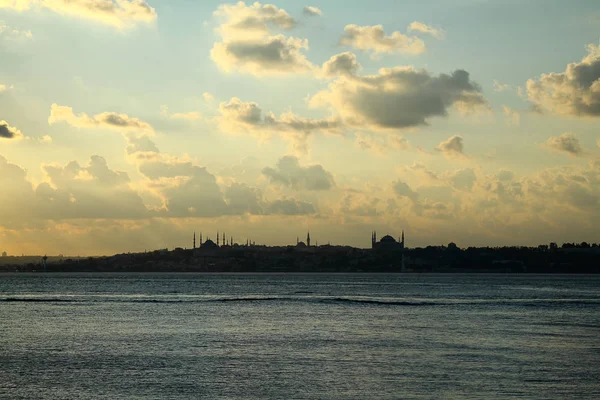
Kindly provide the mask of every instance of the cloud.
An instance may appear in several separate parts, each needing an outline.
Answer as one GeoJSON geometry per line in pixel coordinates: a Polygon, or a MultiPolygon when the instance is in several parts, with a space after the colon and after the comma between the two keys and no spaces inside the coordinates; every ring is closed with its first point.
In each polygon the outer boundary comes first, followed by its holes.
{"type": "Polygon", "coordinates": [[[289,30],[296,26],[296,21],[286,11],[271,4],[263,4],[256,2],[248,7],[242,0],[234,5],[230,4],[220,5],[214,13],[214,15],[222,19],[223,23],[219,26],[218,31],[221,36],[226,40],[235,39],[242,39],[250,37],[261,38],[270,34],[272,26],[282,29],[289,30]]]}
{"type": "Polygon", "coordinates": [[[176,119],[193,120],[197,120],[201,118],[202,116],[203,115],[198,112],[176,113],[172,113],[172,115],[169,111],[169,107],[167,105],[163,105],[159,108],[161,108],[161,115],[167,118],[176,119]]]}
{"type": "Polygon", "coordinates": [[[344,27],[344,33],[340,39],[339,43],[345,46],[349,46],[364,51],[371,51],[376,54],[381,53],[398,53],[419,54],[425,52],[425,45],[423,41],[416,37],[411,37],[403,34],[398,31],[394,31],[390,35],[386,36],[382,25],[368,26],[360,26],[351,24],[344,27]]]}
{"type": "Polygon", "coordinates": [[[458,170],[452,173],[448,178],[453,187],[460,190],[470,191],[475,183],[477,179],[475,172],[471,167],[470,168],[458,170]]]}
{"type": "Polygon", "coordinates": [[[325,77],[350,76],[355,75],[362,69],[361,65],[357,62],[356,55],[351,52],[346,52],[332,56],[322,67],[322,75],[325,77]]]}
{"type": "Polygon", "coordinates": [[[80,166],[76,161],[72,161],[63,167],[59,165],[43,165],[43,169],[50,183],[42,183],[36,189],[36,194],[43,217],[51,219],[94,218],[139,218],[148,216],[148,211],[138,193],[129,187],[130,180],[127,173],[111,170],[103,157],[93,155],[86,167],[80,166]]]}
{"type": "Polygon", "coordinates": [[[213,14],[224,21],[217,30],[223,41],[215,43],[211,51],[211,59],[225,72],[237,71],[258,76],[267,75],[277,75],[311,71],[313,67],[302,52],[308,49],[308,40],[272,33],[272,28],[288,30],[296,26],[296,21],[284,10],[270,4],[261,4],[257,2],[248,7],[243,1],[233,5],[221,5],[213,14]]]}
{"type": "Polygon", "coordinates": [[[419,194],[411,189],[409,185],[403,181],[397,180],[392,183],[392,187],[395,194],[399,197],[404,197],[408,198],[414,202],[418,201],[419,194]]]}
{"type": "Polygon", "coordinates": [[[543,74],[537,79],[528,79],[527,84],[527,95],[538,111],[546,111],[560,115],[583,117],[600,117],[600,47],[590,43],[587,47],[588,54],[579,62],[570,63],[564,72],[543,74]]]}
{"type": "Polygon", "coordinates": [[[316,210],[313,204],[306,202],[301,201],[294,199],[280,199],[272,202],[268,204],[265,210],[265,214],[294,215],[303,215],[314,214],[316,210]]]}
{"type": "Polygon", "coordinates": [[[0,120],[0,140],[3,139],[13,139],[15,140],[22,139],[24,135],[23,136],[22,132],[18,129],[9,125],[6,121],[2,120],[0,120]]]}
{"type": "Polygon", "coordinates": [[[65,122],[73,127],[82,128],[95,128],[110,129],[122,131],[137,131],[152,134],[154,131],[151,125],[137,118],[132,118],[125,114],[120,114],[112,112],[105,112],[91,117],[84,113],[74,114],[72,107],[62,106],[52,103],[50,115],[47,122],[51,125],[60,122],[65,122]]]}
{"type": "MultiPolygon", "coordinates": [[[[0,35],[10,39],[20,39],[18,38],[32,39],[33,35],[30,30],[24,31],[12,28],[6,25],[0,20],[0,35]]],[[[0,8],[2,8],[1,3],[0,4],[0,8]]]]}
{"type": "Polygon", "coordinates": [[[210,93],[208,92],[204,92],[203,95],[204,100],[208,102],[214,100],[214,96],[210,93]]]}
{"type": "Polygon", "coordinates": [[[455,135],[442,142],[435,149],[441,152],[445,155],[451,157],[464,156],[464,152],[463,137],[455,135]]]}
{"type": "Polygon", "coordinates": [[[283,156],[277,163],[276,168],[267,167],[262,170],[262,174],[270,179],[270,183],[290,187],[296,190],[302,190],[317,191],[328,190],[335,186],[335,183],[332,174],[324,169],[321,165],[317,164],[304,167],[300,166],[298,158],[294,156],[283,156]]]}
{"type": "Polygon", "coordinates": [[[510,89],[510,85],[506,84],[504,84],[494,79],[493,82],[494,91],[499,92],[503,92],[510,89]]]}
{"type": "Polygon", "coordinates": [[[433,37],[440,40],[445,38],[445,33],[443,30],[434,28],[421,22],[413,21],[408,28],[408,32],[418,32],[431,35],[433,37]]]}
{"type": "Polygon", "coordinates": [[[510,125],[519,126],[520,124],[520,114],[517,110],[512,109],[505,105],[502,106],[504,114],[507,120],[510,125]]]}
{"type": "Polygon", "coordinates": [[[599,147],[600,149],[600,139],[598,139],[597,143],[597,147],[599,147]]]}
{"type": "Polygon", "coordinates": [[[57,14],[86,19],[112,26],[120,29],[130,27],[138,23],[150,23],[155,21],[157,17],[155,9],[151,7],[143,0],[0,0],[0,8],[10,8],[19,11],[24,11],[34,7],[39,7],[51,10],[57,14]]]}
{"type": "Polygon", "coordinates": [[[303,11],[304,15],[313,17],[316,16],[322,16],[322,10],[316,7],[312,6],[305,6],[303,9],[303,11]]]}
{"type": "Polygon", "coordinates": [[[10,88],[6,86],[7,85],[1,84],[0,85],[0,93],[1,93],[8,90],[10,88]]]}
{"type": "Polygon", "coordinates": [[[408,150],[410,146],[409,142],[401,136],[395,135],[379,135],[359,132],[355,134],[356,138],[355,145],[364,150],[373,150],[378,153],[384,154],[392,150],[408,150]]]}
{"type": "Polygon", "coordinates": [[[188,159],[175,157],[159,152],[158,148],[148,136],[139,137],[131,134],[126,136],[128,144],[126,152],[136,163],[139,171],[146,179],[144,185],[148,191],[160,199],[161,205],[160,209],[155,210],[157,216],[183,218],[209,218],[225,216],[250,214],[255,215],[273,214],[282,213],[294,215],[314,212],[314,207],[308,203],[297,202],[286,198],[284,203],[278,205],[277,199],[270,201],[264,198],[260,190],[235,181],[224,182],[211,173],[204,167],[196,165],[188,159]],[[294,203],[296,207],[296,211],[290,208],[294,203]]]}
{"type": "Polygon", "coordinates": [[[583,150],[581,146],[578,138],[572,133],[564,133],[557,137],[550,137],[546,143],[546,147],[553,150],[560,152],[564,152],[572,156],[579,156],[583,154],[583,150]]]}
{"type": "Polygon", "coordinates": [[[284,113],[277,117],[271,111],[263,116],[263,111],[257,103],[251,102],[244,102],[235,97],[228,102],[220,102],[219,109],[220,116],[216,117],[220,127],[225,131],[234,133],[239,132],[248,132],[262,139],[268,138],[271,134],[278,134],[292,141],[298,149],[305,151],[307,138],[312,132],[317,131],[336,134],[341,127],[341,121],[337,118],[313,119],[298,116],[291,111],[284,113]]]}
{"type": "Polygon", "coordinates": [[[454,106],[461,109],[472,110],[487,104],[479,86],[470,80],[469,73],[463,70],[458,70],[449,75],[444,73],[434,77],[427,70],[416,70],[411,67],[382,68],[377,75],[357,76],[341,76],[329,85],[328,89],[318,93],[309,100],[312,107],[333,107],[347,125],[375,129],[397,129],[414,127],[428,124],[428,119],[437,116],[446,116],[450,107],[454,106]]]}
{"type": "Polygon", "coordinates": [[[301,51],[308,49],[308,40],[278,35],[259,40],[216,43],[211,51],[211,57],[223,71],[230,72],[235,70],[258,76],[296,73],[310,71],[313,67],[301,51]]]}
{"type": "Polygon", "coordinates": [[[501,169],[496,176],[497,176],[498,180],[503,181],[511,181],[514,177],[515,176],[514,172],[505,169],[501,169]]]}

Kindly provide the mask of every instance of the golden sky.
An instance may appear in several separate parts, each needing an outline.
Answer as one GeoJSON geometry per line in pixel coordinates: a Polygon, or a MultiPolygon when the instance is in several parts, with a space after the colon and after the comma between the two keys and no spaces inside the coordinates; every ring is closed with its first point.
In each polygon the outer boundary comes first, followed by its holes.
{"type": "Polygon", "coordinates": [[[529,1],[455,0],[343,2],[328,0],[306,5],[288,0],[272,4],[133,0],[0,0],[0,250],[11,254],[94,255],[191,245],[193,231],[215,238],[218,230],[242,244],[248,239],[271,245],[293,244],[309,230],[313,242],[370,247],[370,231],[397,236],[405,229],[407,247],[456,243],[461,247],[600,241],[600,2],[529,1]]]}

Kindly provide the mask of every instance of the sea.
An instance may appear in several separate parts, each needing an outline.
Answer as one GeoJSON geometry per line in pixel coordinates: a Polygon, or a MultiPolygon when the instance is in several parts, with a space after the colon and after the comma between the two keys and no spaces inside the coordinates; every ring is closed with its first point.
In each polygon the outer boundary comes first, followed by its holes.
{"type": "Polygon", "coordinates": [[[0,399],[600,399],[600,275],[467,274],[110,274],[14,273],[0,275],[0,399]]]}

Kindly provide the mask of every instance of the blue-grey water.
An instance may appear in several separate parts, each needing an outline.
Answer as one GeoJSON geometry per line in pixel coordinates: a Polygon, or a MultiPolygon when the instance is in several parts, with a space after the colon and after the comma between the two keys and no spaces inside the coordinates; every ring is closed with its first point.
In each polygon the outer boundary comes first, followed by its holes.
{"type": "Polygon", "coordinates": [[[233,275],[205,274],[0,274],[0,399],[442,399],[465,398],[496,399],[600,399],[600,277],[575,275],[233,275]]]}

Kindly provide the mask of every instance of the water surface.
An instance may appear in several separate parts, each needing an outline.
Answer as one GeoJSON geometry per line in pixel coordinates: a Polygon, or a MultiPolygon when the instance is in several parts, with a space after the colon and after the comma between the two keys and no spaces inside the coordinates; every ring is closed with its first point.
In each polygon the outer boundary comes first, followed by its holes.
{"type": "Polygon", "coordinates": [[[420,399],[459,398],[600,399],[600,276],[571,275],[409,275],[312,275],[126,274],[0,274],[0,399],[191,399],[420,399]]]}

